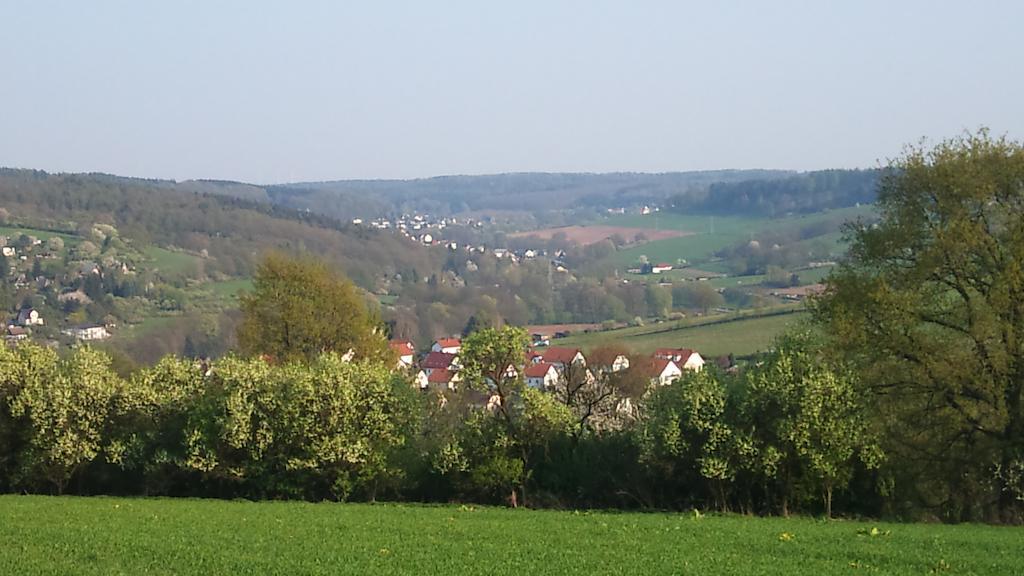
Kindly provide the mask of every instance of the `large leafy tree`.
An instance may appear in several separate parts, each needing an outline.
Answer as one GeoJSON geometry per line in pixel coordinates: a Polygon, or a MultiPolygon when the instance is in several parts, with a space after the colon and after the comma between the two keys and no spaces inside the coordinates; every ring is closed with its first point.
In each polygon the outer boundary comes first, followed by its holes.
{"type": "Polygon", "coordinates": [[[881,463],[883,454],[876,434],[871,428],[863,398],[853,371],[842,363],[833,363],[822,350],[820,336],[806,330],[796,330],[777,339],[774,350],[745,375],[744,384],[737,406],[739,425],[743,432],[738,444],[744,467],[758,476],[763,486],[774,486],[781,500],[781,512],[788,515],[790,502],[797,500],[799,495],[810,492],[821,493],[826,515],[831,517],[834,492],[848,486],[857,467],[876,469],[881,463]]]}
{"type": "Polygon", "coordinates": [[[47,485],[60,494],[75,474],[100,456],[113,407],[113,400],[122,383],[110,368],[109,358],[103,353],[84,347],[75,349],[63,360],[50,350],[26,343],[12,352],[0,347],[0,450],[3,469],[0,473],[0,482],[9,482],[12,487],[35,490],[47,485]]]}
{"type": "Polygon", "coordinates": [[[662,487],[674,487],[682,498],[692,498],[698,493],[700,484],[706,485],[711,498],[721,510],[726,507],[725,486],[735,473],[735,460],[733,456],[733,444],[734,430],[726,420],[727,392],[714,371],[707,370],[695,373],[689,371],[671,385],[655,389],[646,400],[646,416],[637,430],[643,461],[654,473],[662,487]]]}
{"type": "Polygon", "coordinates": [[[890,448],[900,452],[904,485],[912,485],[925,505],[953,511],[959,520],[996,512],[1020,518],[1022,487],[1014,473],[1024,460],[1024,182],[1024,150],[1021,143],[992,137],[985,130],[940,143],[935,148],[911,147],[894,163],[879,188],[878,207],[881,219],[877,225],[852,228],[850,257],[830,279],[830,289],[816,306],[817,316],[844,349],[860,362],[863,377],[878,400],[879,422],[887,426],[890,448]]]}
{"type": "Polygon", "coordinates": [[[523,373],[525,355],[529,340],[524,329],[507,326],[503,328],[488,328],[475,332],[464,340],[461,352],[464,380],[473,389],[484,392],[497,400],[492,414],[479,413],[466,420],[469,426],[460,434],[464,440],[458,447],[469,462],[476,484],[509,489],[509,501],[514,505],[521,499],[526,504],[525,491],[539,455],[544,455],[553,440],[568,433],[573,422],[573,416],[567,407],[546,394],[525,386],[523,373]]]}
{"type": "Polygon", "coordinates": [[[278,253],[269,253],[255,273],[253,291],[243,296],[240,303],[244,318],[238,332],[239,346],[248,354],[263,354],[278,360],[312,360],[322,353],[331,351],[346,354],[351,350],[356,357],[383,360],[388,353],[382,327],[355,286],[348,280],[321,261],[308,257],[293,257],[278,253]]]}

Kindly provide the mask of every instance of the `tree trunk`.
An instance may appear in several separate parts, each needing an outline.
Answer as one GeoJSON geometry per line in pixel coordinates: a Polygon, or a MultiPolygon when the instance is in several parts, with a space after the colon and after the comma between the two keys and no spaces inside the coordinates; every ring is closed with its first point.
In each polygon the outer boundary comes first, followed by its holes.
{"type": "Polygon", "coordinates": [[[509,506],[512,508],[518,508],[517,495],[516,490],[513,488],[510,493],[509,499],[509,506]]]}
{"type": "Polygon", "coordinates": [[[827,483],[825,489],[825,504],[826,518],[831,519],[832,515],[832,505],[833,489],[831,483],[827,483]]]}

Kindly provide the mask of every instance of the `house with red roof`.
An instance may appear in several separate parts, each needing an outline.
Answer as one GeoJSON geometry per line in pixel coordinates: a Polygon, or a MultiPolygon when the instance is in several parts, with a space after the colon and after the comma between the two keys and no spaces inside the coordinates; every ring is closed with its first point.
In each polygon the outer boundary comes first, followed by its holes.
{"type": "Polygon", "coordinates": [[[440,389],[455,390],[456,384],[459,380],[459,374],[455,371],[447,369],[435,369],[427,377],[427,388],[440,389]]]}
{"type": "Polygon", "coordinates": [[[524,374],[527,385],[540,390],[549,390],[557,384],[560,377],[557,369],[552,363],[540,362],[526,367],[524,374]]]}
{"type": "Polygon", "coordinates": [[[654,352],[653,357],[657,359],[669,359],[676,363],[680,368],[693,371],[701,371],[706,361],[697,352],[691,349],[681,348],[676,349],[670,348],[659,348],[654,352]]]}
{"type": "Polygon", "coordinates": [[[457,355],[453,353],[437,352],[430,352],[420,361],[420,367],[425,373],[429,377],[434,370],[445,370],[456,371],[459,369],[457,355]]]}
{"type": "Polygon", "coordinates": [[[407,340],[391,340],[388,347],[395,353],[398,358],[397,369],[409,369],[414,365],[415,348],[412,342],[407,340]]]}
{"type": "Polygon", "coordinates": [[[551,347],[544,350],[541,356],[533,359],[533,363],[546,363],[554,365],[559,371],[563,370],[566,366],[577,365],[582,367],[586,367],[586,360],[579,348],[557,347],[551,347]]]}
{"type": "Polygon", "coordinates": [[[442,338],[433,343],[431,350],[433,352],[439,352],[451,354],[456,354],[460,352],[461,348],[461,340],[457,338],[442,338]]]}
{"type": "Polygon", "coordinates": [[[673,360],[665,358],[656,358],[653,360],[652,381],[659,385],[668,385],[677,379],[682,375],[682,370],[673,360]]]}

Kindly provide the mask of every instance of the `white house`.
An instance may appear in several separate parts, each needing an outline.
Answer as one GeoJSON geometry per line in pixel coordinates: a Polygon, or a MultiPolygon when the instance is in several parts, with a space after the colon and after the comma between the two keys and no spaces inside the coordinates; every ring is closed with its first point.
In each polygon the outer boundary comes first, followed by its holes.
{"type": "Polygon", "coordinates": [[[694,371],[701,371],[706,361],[695,350],[682,348],[678,349],[661,348],[656,350],[653,356],[658,359],[670,359],[683,369],[694,371]]]}
{"type": "Polygon", "coordinates": [[[652,381],[659,385],[669,385],[683,374],[679,367],[673,360],[661,358],[654,359],[654,368],[652,381]]]}
{"type": "Polygon", "coordinates": [[[431,350],[433,352],[440,352],[450,354],[457,354],[461,349],[461,340],[457,338],[443,338],[438,340],[432,345],[431,350]]]}
{"type": "Polygon", "coordinates": [[[553,364],[542,362],[541,363],[533,364],[527,367],[524,374],[526,378],[527,385],[540,390],[548,390],[554,387],[558,383],[559,377],[559,372],[553,364]]]}
{"type": "Polygon", "coordinates": [[[393,340],[388,342],[390,349],[395,353],[398,358],[396,369],[408,369],[412,367],[414,362],[415,349],[411,341],[405,340],[393,340]]]}
{"type": "Polygon", "coordinates": [[[630,364],[629,359],[624,355],[619,354],[613,361],[610,367],[612,372],[618,372],[629,368],[630,364]]]}
{"type": "Polygon", "coordinates": [[[660,274],[664,272],[670,271],[673,269],[673,265],[666,263],[660,263],[652,266],[651,271],[652,274],[660,274]]]}
{"type": "Polygon", "coordinates": [[[20,326],[34,326],[43,325],[44,321],[38,311],[32,308],[27,308],[20,310],[15,323],[20,326]]]}
{"type": "Polygon", "coordinates": [[[61,333],[84,341],[108,339],[111,335],[107,330],[105,326],[100,324],[84,324],[67,328],[61,331],[61,333]]]}
{"type": "Polygon", "coordinates": [[[7,327],[4,338],[7,340],[12,342],[24,340],[29,337],[29,333],[27,329],[19,326],[14,326],[12,325],[7,327]]]}
{"type": "Polygon", "coordinates": [[[428,388],[429,382],[429,378],[425,370],[420,369],[416,374],[414,378],[414,382],[420,390],[424,390],[428,388]]]}

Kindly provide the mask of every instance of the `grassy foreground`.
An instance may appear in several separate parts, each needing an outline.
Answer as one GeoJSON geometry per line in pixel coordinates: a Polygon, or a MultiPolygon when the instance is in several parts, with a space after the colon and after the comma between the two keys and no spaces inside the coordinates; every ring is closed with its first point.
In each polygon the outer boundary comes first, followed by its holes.
{"type": "Polygon", "coordinates": [[[652,513],[583,513],[472,507],[142,499],[0,496],[0,574],[529,574],[776,574],[807,575],[853,573],[900,574],[1024,574],[1024,530],[976,525],[941,526],[759,518],[652,513]]]}

